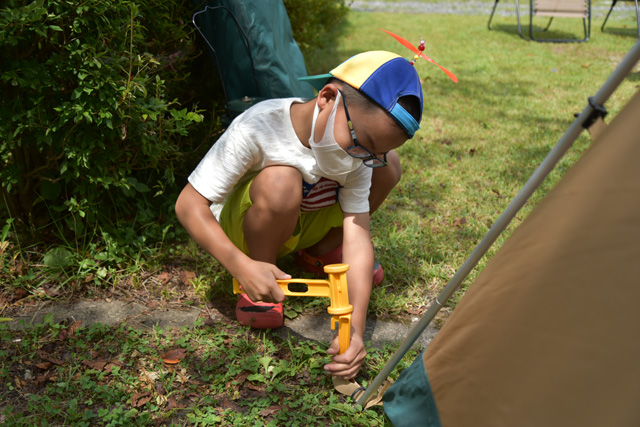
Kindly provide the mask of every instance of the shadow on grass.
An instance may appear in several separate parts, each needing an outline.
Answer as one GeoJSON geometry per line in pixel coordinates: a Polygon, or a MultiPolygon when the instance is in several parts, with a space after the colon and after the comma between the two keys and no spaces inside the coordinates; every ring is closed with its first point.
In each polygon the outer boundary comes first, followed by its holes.
{"type": "Polygon", "coordinates": [[[625,27],[623,28],[610,26],[606,26],[604,31],[603,32],[605,33],[614,35],[627,37],[638,38],[638,30],[635,28],[629,28],[625,27]]]}
{"type": "Polygon", "coordinates": [[[636,82],[640,81],[640,72],[632,72],[628,74],[627,78],[629,81],[636,82]]]}

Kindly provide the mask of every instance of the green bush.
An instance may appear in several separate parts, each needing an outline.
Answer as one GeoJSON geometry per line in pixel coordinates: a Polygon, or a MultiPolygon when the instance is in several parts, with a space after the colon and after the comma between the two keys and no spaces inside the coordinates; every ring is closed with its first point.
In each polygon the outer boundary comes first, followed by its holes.
{"type": "MultiPolygon", "coordinates": [[[[88,0],[81,2],[70,0],[7,0],[0,5],[0,218],[12,218],[11,226],[25,243],[61,244],[76,247],[76,241],[108,243],[101,237],[106,235],[121,248],[135,250],[165,237],[169,224],[175,224],[173,206],[177,194],[200,157],[221,131],[217,115],[224,103],[223,95],[215,80],[212,65],[190,22],[195,3],[188,0],[88,0]]],[[[347,10],[343,0],[285,0],[294,35],[307,56],[329,43],[347,10]]]]}
{"type": "Polygon", "coordinates": [[[187,76],[186,65],[194,54],[191,30],[184,18],[190,16],[189,2],[152,0],[145,2],[118,0],[37,0],[32,2],[16,0],[6,2],[0,13],[0,177],[2,192],[1,213],[16,219],[15,225],[23,231],[32,230],[31,239],[39,242],[48,231],[77,238],[100,229],[125,230],[129,233],[166,219],[173,201],[164,194],[175,185],[174,168],[179,167],[189,129],[203,118],[198,110],[184,107],[173,95],[187,76]]]}
{"type": "Polygon", "coordinates": [[[294,38],[300,47],[304,57],[307,58],[315,53],[318,49],[332,46],[335,42],[338,33],[336,31],[344,21],[348,8],[345,4],[345,0],[283,0],[291,25],[294,38]]]}

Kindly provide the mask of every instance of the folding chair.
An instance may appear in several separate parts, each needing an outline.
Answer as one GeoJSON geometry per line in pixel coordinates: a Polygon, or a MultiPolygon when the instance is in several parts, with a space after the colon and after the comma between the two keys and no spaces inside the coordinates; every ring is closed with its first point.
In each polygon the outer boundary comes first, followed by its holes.
{"type": "MultiPolygon", "coordinates": [[[[625,1],[634,1],[635,3],[636,16],[637,22],[637,26],[638,36],[640,39],[640,12],[638,2],[638,0],[622,0],[625,1]]],[[[612,4],[608,12],[602,25],[601,30],[604,31],[604,28],[607,21],[612,11],[612,10],[618,1],[619,0],[613,0],[612,4]]]]}
{"type": "MultiPolygon", "coordinates": [[[[529,22],[529,39],[523,35],[520,19],[519,4],[518,0],[516,0],[516,10],[518,33],[520,37],[526,40],[532,40],[540,42],[586,42],[590,39],[591,23],[591,4],[590,0],[530,0],[530,4],[529,13],[530,17],[529,22]],[[542,31],[547,31],[552,23],[554,17],[560,17],[579,18],[583,19],[584,39],[535,38],[533,28],[533,20],[534,16],[548,16],[550,19],[547,25],[542,31]]],[[[499,0],[496,0],[489,19],[488,26],[491,31],[491,22],[499,0]]]]}

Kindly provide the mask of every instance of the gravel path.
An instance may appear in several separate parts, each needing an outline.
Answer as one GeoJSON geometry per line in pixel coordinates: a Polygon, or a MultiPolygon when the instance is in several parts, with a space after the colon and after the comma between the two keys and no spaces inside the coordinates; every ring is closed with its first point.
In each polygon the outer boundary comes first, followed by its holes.
{"type": "MultiPolygon", "coordinates": [[[[454,14],[461,15],[484,15],[489,16],[495,1],[472,1],[456,2],[450,1],[434,3],[417,1],[402,1],[398,2],[378,1],[355,0],[350,4],[351,9],[359,11],[400,13],[454,14]]],[[[635,5],[631,4],[617,4],[612,14],[613,18],[618,19],[630,17],[635,18],[635,5]]],[[[495,14],[501,16],[515,16],[515,1],[503,1],[498,4],[495,14]]],[[[592,5],[592,18],[604,18],[611,5],[592,5]]],[[[520,2],[521,16],[528,15],[529,7],[529,2],[523,0],[520,2]]]]}

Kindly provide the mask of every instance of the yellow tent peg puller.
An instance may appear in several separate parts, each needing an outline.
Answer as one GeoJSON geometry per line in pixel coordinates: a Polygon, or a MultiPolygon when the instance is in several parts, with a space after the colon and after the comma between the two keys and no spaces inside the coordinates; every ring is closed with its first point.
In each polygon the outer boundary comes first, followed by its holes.
{"type": "MultiPolygon", "coordinates": [[[[332,316],[331,323],[331,329],[335,331],[335,324],[338,323],[339,345],[339,354],[344,353],[348,348],[350,344],[351,324],[351,314],[354,308],[349,302],[346,273],[349,269],[349,264],[332,264],[324,266],[324,270],[328,275],[328,280],[316,279],[299,279],[277,280],[278,284],[287,296],[320,297],[326,297],[330,298],[330,305],[327,310],[332,316]]],[[[234,294],[243,293],[243,292],[238,282],[234,277],[233,282],[234,294]]]]}

